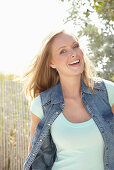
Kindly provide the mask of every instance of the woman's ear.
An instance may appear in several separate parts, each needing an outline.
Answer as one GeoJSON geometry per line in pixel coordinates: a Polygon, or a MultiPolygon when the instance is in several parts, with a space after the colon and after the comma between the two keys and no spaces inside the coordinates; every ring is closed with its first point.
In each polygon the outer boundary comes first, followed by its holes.
{"type": "Polygon", "coordinates": [[[55,69],[56,67],[52,61],[51,60],[49,67],[50,65],[50,67],[55,69]]]}

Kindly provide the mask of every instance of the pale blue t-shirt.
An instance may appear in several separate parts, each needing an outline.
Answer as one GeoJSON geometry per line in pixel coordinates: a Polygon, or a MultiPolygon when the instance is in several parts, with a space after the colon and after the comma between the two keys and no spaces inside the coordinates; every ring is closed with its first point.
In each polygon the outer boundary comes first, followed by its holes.
{"type": "MultiPolygon", "coordinates": [[[[57,154],[56,159],[53,165],[52,170],[93,170],[93,168],[96,170],[104,170],[104,161],[103,163],[104,157],[104,142],[101,134],[97,126],[92,118],[89,120],[85,122],[79,123],[72,123],[66,119],[62,113],[60,113],[60,114],[53,123],[51,127],[51,135],[57,149],[57,154]]],[[[43,118],[43,109],[42,111],[41,101],[39,96],[37,96],[33,101],[30,108],[31,112],[36,115],[41,119],[43,118]]],[[[105,80],[104,80],[108,93],[109,102],[111,106],[114,102],[114,85],[111,81],[105,80]]]]}

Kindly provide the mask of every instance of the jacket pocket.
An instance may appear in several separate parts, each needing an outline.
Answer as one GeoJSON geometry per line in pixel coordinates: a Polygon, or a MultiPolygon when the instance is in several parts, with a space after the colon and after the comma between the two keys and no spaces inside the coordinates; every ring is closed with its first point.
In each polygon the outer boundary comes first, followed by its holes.
{"type": "Polygon", "coordinates": [[[52,143],[50,134],[48,134],[45,138],[45,139],[35,159],[33,163],[32,164],[32,170],[51,170],[51,168],[53,164],[55,159],[56,149],[52,143]]]}

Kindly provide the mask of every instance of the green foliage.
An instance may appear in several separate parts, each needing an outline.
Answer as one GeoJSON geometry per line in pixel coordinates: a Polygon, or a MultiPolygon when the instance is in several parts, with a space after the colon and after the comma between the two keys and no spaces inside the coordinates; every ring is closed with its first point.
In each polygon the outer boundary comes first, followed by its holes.
{"type": "Polygon", "coordinates": [[[114,0],[103,0],[102,10],[100,11],[98,10],[97,12],[102,19],[105,20],[110,21],[114,21],[114,0]]]}
{"type": "Polygon", "coordinates": [[[87,36],[88,40],[89,40],[88,44],[89,50],[90,48],[89,54],[96,67],[97,68],[98,68],[100,64],[101,69],[97,73],[104,78],[109,79],[113,81],[114,79],[114,60],[113,56],[114,52],[114,46],[113,42],[114,38],[113,32],[114,22],[114,1],[112,0],[100,0],[102,1],[96,0],[93,1],[89,0],[70,0],[72,3],[71,7],[69,10],[68,16],[65,21],[65,23],[69,22],[70,21],[73,23],[75,28],[80,26],[80,30],[77,33],[79,37],[87,36]],[[94,18],[91,17],[93,13],[97,13],[99,19],[101,24],[102,24],[102,28],[98,27],[96,22],[95,26],[93,23],[94,18]]]}
{"type": "MultiPolygon", "coordinates": [[[[99,63],[102,67],[101,66],[102,70],[102,77],[106,78],[107,79],[113,80],[114,74],[114,69],[113,64],[114,66],[114,60],[113,56],[114,52],[113,43],[114,35],[110,35],[106,36],[103,32],[99,33],[98,30],[98,28],[94,25],[87,25],[80,34],[83,35],[89,36],[89,49],[91,49],[90,54],[91,57],[92,55],[92,59],[93,61],[95,66],[97,67],[99,63]],[[94,36],[94,40],[93,38],[94,36]]],[[[100,72],[99,73],[100,75],[100,72]]]]}
{"type": "Polygon", "coordinates": [[[103,2],[99,1],[98,2],[99,5],[103,5],[103,2]]]}
{"type": "MultiPolygon", "coordinates": [[[[91,8],[96,10],[97,12],[101,10],[102,10],[102,9],[104,2],[102,1],[93,0],[93,1],[88,0],[89,4],[90,7],[91,5],[91,8]]],[[[72,1],[73,5],[75,3],[77,6],[79,3],[81,6],[86,5],[86,0],[85,1],[83,0],[75,0],[77,1],[73,0],[75,1],[70,0],[67,0],[68,2],[72,1]],[[82,4],[80,4],[80,3],[81,3],[82,4]]],[[[90,12],[88,8],[87,11],[86,10],[85,14],[87,17],[90,15],[90,12]]],[[[65,2],[65,0],[60,0],[61,2],[65,2]]],[[[75,9],[75,6],[74,7],[75,9]]]]}
{"type": "Polygon", "coordinates": [[[95,6],[96,10],[100,10],[103,9],[99,6],[95,6]]]}

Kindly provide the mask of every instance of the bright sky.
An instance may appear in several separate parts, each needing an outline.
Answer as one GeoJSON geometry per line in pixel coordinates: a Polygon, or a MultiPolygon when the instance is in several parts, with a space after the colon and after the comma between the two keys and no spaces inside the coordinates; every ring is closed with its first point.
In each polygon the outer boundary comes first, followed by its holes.
{"type": "MultiPolygon", "coordinates": [[[[70,7],[70,3],[66,0],[65,1],[64,3],[59,0],[4,0],[0,1],[0,72],[8,73],[12,73],[16,74],[21,75],[28,65],[31,60],[38,52],[41,42],[49,32],[56,28],[64,26],[63,25],[63,19],[65,19],[68,15],[67,11],[70,7]]],[[[66,25],[66,26],[71,29],[72,28],[73,30],[73,26],[71,22],[66,25]]],[[[95,14],[94,16],[94,20],[93,20],[95,24],[97,23],[98,25],[98,19],[96,23],[95,14]]],[[[85,44],[85,41],[83,37],[84,42],[85,44]]]]}
{"type": "Polygon", "coordinates": [[[49,32],[56,28],[61,27],[63,24],[63,19],[66,17],[67,13],[66,11],[69,7],[68,2],[63,3],[58,0],[10,0],[6,0],[4,1],[0,1],[0,55],[0,72],[9,73],[22,74],[24,69],[33,57],[37,54],[39,45],[41,44],[41,42],[49,32]]]}

